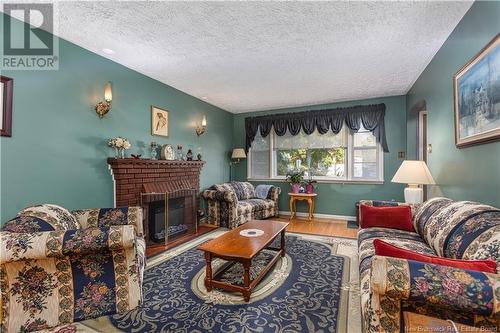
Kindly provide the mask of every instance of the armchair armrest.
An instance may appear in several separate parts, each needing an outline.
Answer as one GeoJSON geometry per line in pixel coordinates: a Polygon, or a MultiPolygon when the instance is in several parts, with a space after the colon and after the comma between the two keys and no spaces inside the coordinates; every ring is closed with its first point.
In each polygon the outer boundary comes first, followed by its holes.
{"type": "Polygon", "coordinates": [[[134,246],[136,238],[134,226],[130,225],[123,225],[119,226],[99,227],[64,231],[51,231],[31,233],[0,232],[0,264],[22,260],[28,260],[45,259],[49,257],[61,257],[65,256],[87,254],[130,248],[134,246]]]}
{"type": "Polygon", "coordinates": [[[203,197],[207,200],[225,201],[229,203],[234,203],[235,205],[238,201],[237,197],[235,193],[231,191],[226,191],[210,190],[211,189],[203,191],[203,197]]]}
{"type": "Polygon", "coordinates": [[[273,186],[270,190],[268,196],[268,198],[276,202],[278,202],[279,198],[279,194],[281,193],[281,188],[276,186],[273,186]]]}
{"type": "Polygon", "coordinates": [[[108,208],[86,209],[71,211],[81,226],[81,228],[98,227],[102,227],[116,225],[132,225],[134,226],[138,236],[143,236],[143,226],[142,207],[133,207],[108,208]]]}
{"type": "Polygon", "coordinates": [[[370,283],[373,292],[394,299],[422,302],[443,308],[451,308],[457,311],[463,311],[487,317],[491,316],[495,317],[500,315],[500,275],[468,270],[397,258],[374,256],[372,260],[372,266],[370,283]]]}

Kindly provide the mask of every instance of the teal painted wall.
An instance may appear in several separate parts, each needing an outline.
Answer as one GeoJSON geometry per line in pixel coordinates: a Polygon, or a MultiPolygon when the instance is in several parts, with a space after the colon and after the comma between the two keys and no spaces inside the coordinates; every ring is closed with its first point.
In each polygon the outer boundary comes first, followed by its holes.
{"type": "Polygon", "coordinates": [[[407,150],[412,158],[416,157],[417,123],[417,115],[411,111],[414,105],[420,101],[425,100],[428,114],[428,142],[434,147],[428,158],[428,164],[437,184],[429,188],[429,196],[445,196],[458,200],[473,200],[494,205],[500,206],[500,141],[461,149],[456,148],[454,134],[453,75],[485,46],[500,30],[500,2],[492,1],[479,1],[474,4],[455,29],[407,94],[407,110],[408,114],[407,131],[407,150]]]}
{"type": "MultiPolygon", "coordinates": [[[[245,139],[244,118],[250,116],[288,112],[296,112],[319,109],[351,106],[352,105],[386,103],[386,117],[385,117],[387,137],[390,153],[384,153],[384,184],[355,184],[325,183],[317,184],[317,196],[316,213],[355,216],[355,203],[362,199],[388,199],[403,200],[403,185],[389,182],[403,160],[397,159],[397,152],[406,150],[406,96],[389,97],[320,105],[264,111],[260,112],[239,114],[234,116],[234,147],[244,147],[245,139]]],[[[289,184],[282,182],[272,183],[282,188],[282,194],[280,198],[280,210],[288,210],[288,193],[290,189],[289,184]]],[[[234,168],[233,178],[239,180],[246,180],[247,174],[247,165],[245,160],[234,168]]],[[[305,202],[300,202],[296,208],[300,211],[305,212],[307,208],[305,202]]]]}
{"type": "MultiPolygon", "coordinates": [[[[195,152],[201,151],[206,162],[201,174],[201,185],[204,189],[212,184],[227,181],[229,177],[229,160],[227,155],[231,148],[233,115],[184,93],[66,41],[60,39],[60,67],[58,71],[3,71],[2,75],[14,78],[13,137],[0,139],[1,221],[5,221],[25,206],[35,203],[57,203],[70,209],[96,207],[110,207],[113,203],[113,185],[105,158],[113,154],[106,144],[109,137],[122,136],[131,140],[132,148],[127,152],[149,156],[148,144],[153,139],[160,143],[181,144],[195,152]],[[150,136],[150,105],[162,107],[170,111],[169,138],[150,136]],[[93,106],[103,98],[103,85],[110,80],[113,85],[113,108],[102,120],[96,115],[93,106]],[[208,131],[199,139],[195,133],[195,123],[201,120],[202,115],[207,115],[208,131]]],[[[4,16],[0,15],[0,27],[4,16]]]]}

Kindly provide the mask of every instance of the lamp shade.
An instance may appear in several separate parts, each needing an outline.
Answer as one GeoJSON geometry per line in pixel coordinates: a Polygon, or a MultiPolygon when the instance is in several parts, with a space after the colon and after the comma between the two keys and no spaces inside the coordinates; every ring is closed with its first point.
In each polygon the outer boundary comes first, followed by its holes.
{"type": "Polygon", "coordinates": [[[398,183],[413,184],[436,184],[425,162],[416,160],[405,160],[401,165],[394,176],[392,182],[398,183]]]}
{"type": "Polygon", "coordinates": [[[246,158],[246,154],[244,150],[245,149],[239,148],[234,148],[232,152],[232,154],[231,158],[234,159],[241,159],[246,158]]]}

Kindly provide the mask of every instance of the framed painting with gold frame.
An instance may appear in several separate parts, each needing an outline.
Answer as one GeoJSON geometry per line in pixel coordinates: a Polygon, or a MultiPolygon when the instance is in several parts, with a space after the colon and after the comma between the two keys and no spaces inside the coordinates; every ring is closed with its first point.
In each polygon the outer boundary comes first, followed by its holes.
{"type": "Polygon", "coordinates": [[[455,139],[456,145],[459,148],[499,140],[500,138],[500,34],[497,34],[480,52],[455,74],[453,78],[454,86],[455,139]]]}
{"type": "Polygon", "coordinates": [[[168,111],[155,106],[151,106],[151,134],[157,136],[168,137],[169,119],[169,113],[168,111]]]}

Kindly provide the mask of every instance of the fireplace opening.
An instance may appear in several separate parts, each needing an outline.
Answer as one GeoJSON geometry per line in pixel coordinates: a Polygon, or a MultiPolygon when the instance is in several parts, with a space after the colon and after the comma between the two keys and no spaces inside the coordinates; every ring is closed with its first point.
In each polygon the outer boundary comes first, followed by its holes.
{"type": "Polygon", "coordinates": [[[197,229],[197,223],[196,216],[197,212],[196,205],[196,190],[191,188],[186,184],[176,182],[167,184],[158,184],[148,186],[144,186],[144,190],[150,193],[141,193],[141,204],[144,214],[144,226],[147,245],[166,244],[186,235],[196,233],[197,229]],[[157,193],[160,191],[166,191],[163,193],[157,193]]]}
{"type": "Polygon", "coordinates": [[[168,212],[167,221],[169,221],[165,224],[165,200],[155,201],[149,203],[149,220],[150,240],[156,243],[161,243],[165,242],[165,236],[167,235],[170,241],[185,234],[189,231],[189,227],[185,220],[185,212],[186,206],[184,198],[174,198],[168,200],[168,212]],[[165,226],[167,224],[167,230],[165,230],[165,226]]]}

